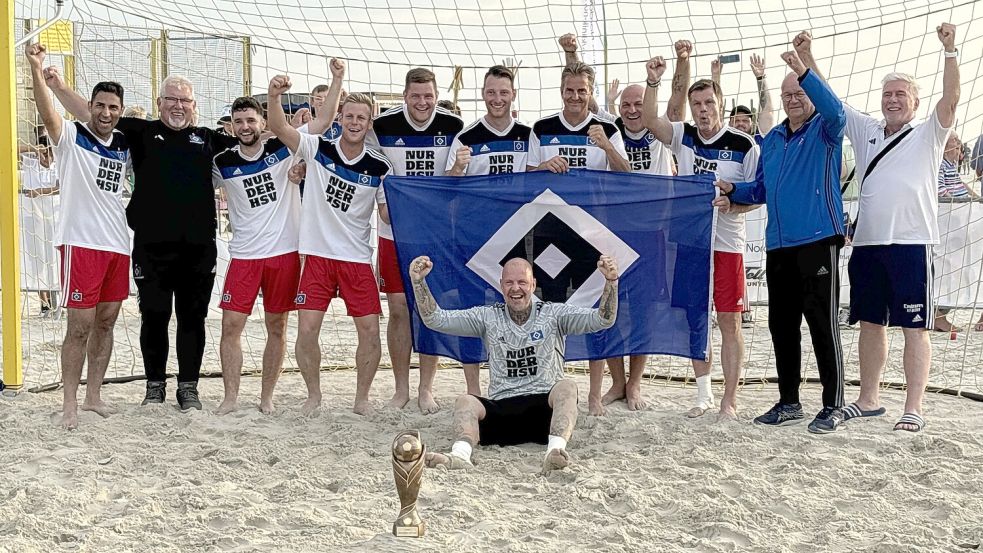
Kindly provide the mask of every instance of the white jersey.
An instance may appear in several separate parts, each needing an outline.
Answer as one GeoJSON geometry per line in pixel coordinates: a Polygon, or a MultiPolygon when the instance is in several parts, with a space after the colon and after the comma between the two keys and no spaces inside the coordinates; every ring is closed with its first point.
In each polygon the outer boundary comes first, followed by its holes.
{"type": "Polygon", "coordinates": [[[629,164],[632,172],[644,174],[672,176],[672,151],[654,136],[650,129],[644,128],[639,133],[634,133],[625,128],[622,118],[618,118],[615,123],[623,137],[629,164]]]}
{"type": "MultiPolygon", "coordinates": [[[[673,134],[670,146],[678,161],[678,175],[683,176],[705,174],[714,174],[719,179],[731,182],[749,182],[755,179],[760,150],[752,137],[729,126],[724,126],[711,138],[703,139],[694,125],[681,122],[672,122],[673,134]]],[[[745,218],[743,213],[718,213],[714,251],[744,254],[746,240],[745,229],[745,218]]]]}
{"type": "Polygon", "coordinates": [[[59,217],[55,237],[55,245],[69,245],[130,255],[130,239],[122,197],[126,175],[130,168],[131,159],[127,141],[122,132],[115,130],[108,141],[104,141],[91,132],[85,124],[63,120],[61,138],[54,148],[60,185],[61,207],[65,216],[59,217]]]}
{"type": "Polygon", "coordinates": [[[564,157],[568,162],[571,169],[610,170],[607,155],[588,135],[588,129],[593,125],[601,125],[606,135],[619,155],[627,161],[627,155],[622,137],[616,126],[612,123],[605,121],[590,113],[584,121],[577,125],[572,125],[568,123],[561,112],[541,119],[534,124],[529,147],[528,165],[537,166],[556,156],[564,157]]]}
{"type": "MultiPolygon", "coordinates": [[[[376,117],[373,122],[373,127],[366,139],[366,144],[371,148],[378,147],[392,165],[393,174],[397,176],[441,176],[445,174],[447,161],[453,141],[464,125],[460,117],[443,108],[436,107],[429,121],[421,126],[412,121],[404,104],[401,108],[390,109],[376,117]]],[[[379,237],[393,240],[392,227],[380,219],[378,223],[379,237]]]]}
{"type": "Polygon", "coordinates": [[[229,245],[229,251],[232,258],[241,259],[262,259],[298,251],[300,203],[299,187],[288,180],[292,157],[286,146],[277,139],[269,139],[254,157],[245,157],[238,145],[215,156],[212,168],[214,185],[225,189],[233,235],[229,245]]]}
{"type": "Polygon", "coordinates": [[[364,147],[354,159],[347,159],[336,141],[330,141],[314,135],[302,134],[297,154],[308,164],[304,202],[301,214],[299,250],[301,254],[357,263],[372,263],[371,218],[376,203],[386,204],[382,186],[382,178],[392,172],[392,166],[381,153],[364,147]]]}
{"type": "Polygon", "coordinates": [[[531,128],[513,119],[508,127],[503,131],[496,130],[487,123],[486,118],[482,117],[464,129],[454,140],[450,149],[445,168],[448,172],[454,165],[458,149],[466,145],[471,151],[471,159],[465,171],[465,175],[488,175],[526,172],[529,139],[531,128]]]}
{"type": "Polygon", "coordinates": [[[595,332],[612,326],[614,321],[604,322],[597,309],[548,302],[535,302],[528,322],[520,326],[511,319],[504,303],[461,310],[443,310],[439,308],[429,317],[423,317],[423,322],[431,329],[453,335],[480,337],[488,354],[489,376],[488,398],[496,400],[523,395],[548,393],[557,381],[562,380],[566,335],[595,332]]]}
{"type": "MultiPolygon", "coordinates": [[[[918,125],[877,164],[873,171],[861,184],[856,230],[853,239],[853,246],[899,244],[939,244],[937,185],[937,174],[951,128],[942,127],[934,110],[928,120],[918,125]]],[[[869,164],[876,155],[912,125],[907,125],[890,137],[884,137],[884,122],[859,112],[844,104],[846,115],[846,134],[854,148],[858,178],[863,178],[869,164]]]]}

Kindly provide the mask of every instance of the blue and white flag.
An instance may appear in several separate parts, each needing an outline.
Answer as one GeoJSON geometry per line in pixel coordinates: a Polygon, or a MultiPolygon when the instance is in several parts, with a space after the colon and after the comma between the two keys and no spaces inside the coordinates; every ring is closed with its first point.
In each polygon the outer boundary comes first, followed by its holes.
{"type": "Polygon", "coordinates": [[[479,362],[488,359],[479,339],[453,337],[426,329],[416,311],[407,267],[416,256],[428,255],[435,264],[426,281],[442,309],[460,309],[503,301],[499,284],[503,264],[514,256],[527,259],[533,266],[539,300],[596,306],[606,281],[595,266],[601,253],[615,258],[620,271],[618,320],[613,328],[592,335],[567,337],[567,360],[598,359],[633,354],[666,354],[705,360],[709,345],[710,281],[714,222],[712,177],[665,177],[594,171],[574,171],[561,175],[543,172],[473,177],[388,177],[384,185],[401,272],[412,313],[413,344],[418,352],[449,357],[464,362],[479,362]]]}

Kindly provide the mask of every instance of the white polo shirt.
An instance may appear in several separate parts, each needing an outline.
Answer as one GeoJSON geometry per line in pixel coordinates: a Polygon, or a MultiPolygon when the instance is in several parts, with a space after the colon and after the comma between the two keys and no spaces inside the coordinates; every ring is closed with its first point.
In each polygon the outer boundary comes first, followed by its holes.
{"type": "Polygon", "coordinates": [[[900,244],[939,244],[937,185],[937,175],[950,130],[941,125],[935,110],[925,122],[913,126],[909,124],[889,137],[884,136],[885,122],[844,105],[847,123],[845,132],[855,150],[857,174],[863,177],[871,160],[889,144],[895,140],[910,126],[914,129],[881,160],[863,182],[861,187],[857,225],[853,241],[854,246],[900,244]]]}

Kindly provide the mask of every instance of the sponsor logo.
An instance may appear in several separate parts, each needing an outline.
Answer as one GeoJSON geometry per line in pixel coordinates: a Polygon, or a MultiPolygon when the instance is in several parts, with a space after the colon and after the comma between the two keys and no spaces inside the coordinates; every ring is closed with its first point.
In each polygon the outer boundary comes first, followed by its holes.
{"type": "Polygon", "coordinates": [[[163,135],[157,134],[154,138],[158,140],[162,141],[166,140],[161,136],[163,135]]]}
{"type": "Polygon", "coordinates": [[[486,145],[482,145],[482,146],[479,151],[483,153],[486,152],[490,151],[490,148],[486,145]]]}
{"type": "Polygon", "coordinates": [[[400,138],[395,141],[394,145],[399,146],[405,146],[405,143],[402,138],[400,138]]]}
{"type": "Polygon", "coordinates": [[[920,316],[922,315],[915,315],[915,316],[912,320],[912,322],[922,322],[925,320],[920,316]]]}
{"type": "Polygon", "coordinates": [[[872,145],[875,144],[876,144],[876,138],[870,138],[868,141],[868,143],[872,145]]]}
{"type": "Polygon", "coordinates": [[[337,166],[333,163],[331,163],[327,165],[326,168],[331,171],[335,171],[336,167],[337,166]]]}
{"type": "Polygon", "coordinates": [[[817,271],[816,275],[819,276],[824,276],[829,274],[829,270],[824,266],[823,266],[817,271]]]}
{"type": "Polygon", "coordinates": [[[242,175],[242,173],[241,169],[237,167],[234,171],[232,175],[237,176],[242,175]]]}
{"type": "Polygon", "coordinates": [[[903,307],[907,312],[912,313],[920,312],[923,308],[925,304],[909,304],[905,303],[907,304],[903,304],[903,307]]]}
{"type": "Polygon", "coordinates": [[[560,142],[558,138],[556,136],[549,141],[549,144],[559,144],[560,142]]]}

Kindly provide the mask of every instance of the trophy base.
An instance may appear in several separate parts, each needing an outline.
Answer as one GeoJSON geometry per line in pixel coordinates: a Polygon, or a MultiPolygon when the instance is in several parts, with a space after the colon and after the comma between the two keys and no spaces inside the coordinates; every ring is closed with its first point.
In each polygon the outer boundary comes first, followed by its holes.
{"type": "Polygon", "coordinates": [[[424,536],[426,523],[422,522],[415,525],[403,525],[396,521],[393,526],[393,535],[396,537],[402,537],[419,538],[424,536]]]}

